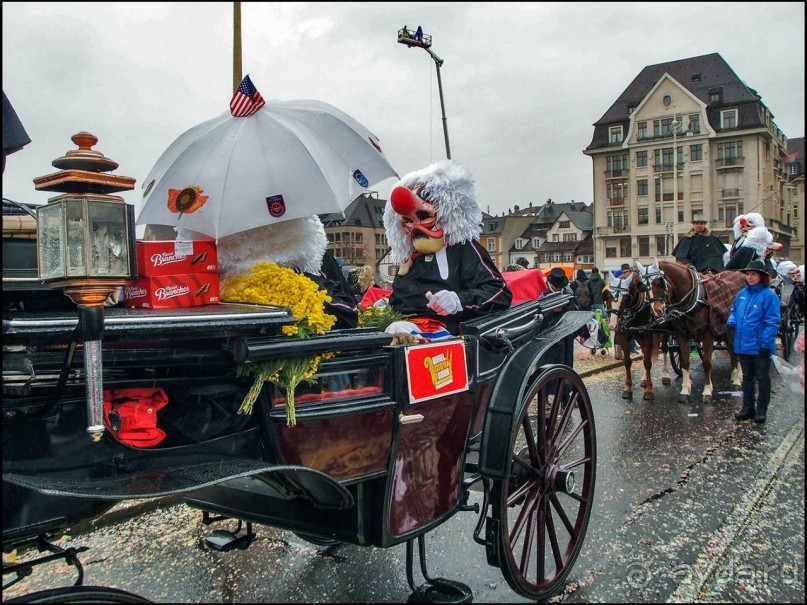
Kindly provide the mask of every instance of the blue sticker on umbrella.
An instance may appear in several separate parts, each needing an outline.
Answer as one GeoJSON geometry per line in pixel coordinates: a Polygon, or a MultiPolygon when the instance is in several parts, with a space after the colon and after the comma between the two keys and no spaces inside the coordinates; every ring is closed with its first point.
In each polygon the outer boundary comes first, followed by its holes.
{"type": "Polygon", "coordinates": [[[266,200],[268,210],[271,216],[277,218],[285,214],[286,206],[282,195],[277,195],[273,196],[269,196],[265,198],[266,200]]]}
{"type": "Polygon", "coordinates": [[[356,169],[353,173],[353,177],[357,182],[360,186],[366,188],[369,184],[367,178],[362,174],[360,170],[356,169]]]}

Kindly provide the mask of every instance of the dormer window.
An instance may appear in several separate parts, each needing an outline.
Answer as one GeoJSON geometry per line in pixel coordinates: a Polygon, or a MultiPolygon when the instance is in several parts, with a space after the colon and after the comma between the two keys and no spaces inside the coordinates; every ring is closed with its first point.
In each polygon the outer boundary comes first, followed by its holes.
{"type": "Polygon", "coordinates": [[[730,129],[737,128],[737,109],[733,109],[729,110],[725,110],[721,112],[721,129],[730,129]]]}
{"type": "Polygon", "coordinates": [[[696,73],[691,76],[691,81],[694,82],[701,82],[702,76],[702,74],[700,73],[696,73]]]}
{"type": "Polygon", "coordinates": [[[613,126],[609,128],[609,144],[621,144],[623,140],[623,131],[622,124],[618,126],[613,126]]]}
{"type": "Polygon", "coordinates": [[[722,103],[722,99],[723,87],[717,87],[709,90],[709,104],[713,105],[722,103]]]}

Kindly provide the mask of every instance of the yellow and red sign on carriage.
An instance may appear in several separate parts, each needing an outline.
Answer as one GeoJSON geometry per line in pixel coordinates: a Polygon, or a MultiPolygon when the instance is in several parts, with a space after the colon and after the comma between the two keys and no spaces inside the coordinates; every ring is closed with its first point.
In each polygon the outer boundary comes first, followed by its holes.
{"type": "Polygon", "coordinates": [[[465,356],[465,349],[463,341],[448,341],[408,347],[405,354],[410,403],[414,403],[469,390],[468,377],[465,356]]]}

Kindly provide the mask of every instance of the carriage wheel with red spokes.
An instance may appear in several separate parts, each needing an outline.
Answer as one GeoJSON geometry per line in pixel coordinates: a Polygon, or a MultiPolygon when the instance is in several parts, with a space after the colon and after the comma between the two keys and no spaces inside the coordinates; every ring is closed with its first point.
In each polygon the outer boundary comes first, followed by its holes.
{"type": "Polygon", "coordinates": [[[596,439],[592,408],[587,390],[574,370],[566,366],[552,366],[542,372],[525,394],[515,430],[510,442],[512,454],[506,464],[508,480],[493,482],[491,498],[494,530],[489,537],[496,541],[498,563],[509,585],[521,595],[538,600],[546,599],[561,589],[581,550],[593,504],[596,464],[596,439]]]}

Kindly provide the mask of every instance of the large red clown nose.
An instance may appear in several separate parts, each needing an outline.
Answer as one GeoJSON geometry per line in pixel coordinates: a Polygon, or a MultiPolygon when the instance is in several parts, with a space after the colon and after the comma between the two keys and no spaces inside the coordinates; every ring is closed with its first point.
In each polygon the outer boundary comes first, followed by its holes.
{"type": "Polygon", "coordinates": [[[394,189],[391,194],[390,199],[391,204],[395,212],[403,216],[408,216],[412,215],[417,205],[416,195],[409,189],[400,185],[394,189]]]}

